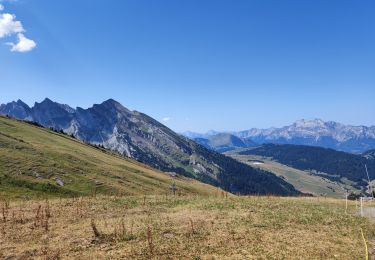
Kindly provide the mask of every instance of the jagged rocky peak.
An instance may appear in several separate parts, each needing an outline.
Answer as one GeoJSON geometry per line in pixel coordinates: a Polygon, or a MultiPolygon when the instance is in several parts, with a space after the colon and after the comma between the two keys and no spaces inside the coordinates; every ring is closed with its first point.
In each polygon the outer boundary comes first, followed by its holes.
{"type": "Polygon", "coordinates": [[[74,113],[75,111],[75,109],[66,104],[62,104],[55,102],[48,98],[45,98],[42,102],[38,103],[39,102],[35,102],[33,109],[41,109],[39,108],[46,109],[61,109],[69,113],[74,113]]]}
{"type": "Polygon", "coordinates": [[[293,125],[297,127],[313,128],[316,127],[323,127],[325,126],[325,122],[323,120],[319,119],[300,119],[302,120],[297,120],[293,125]]]}
{"type": "Polygon", "coordinates": [[[35,102],[34,106],[33,107],[33,108],[44,107],[42,108],[47,107],[53,106],[58,104],[54,102],[48,98],[45,98],[43,101],[39,102],[35,102]]]}
{"type": "Polygon", "coordinates": [[[127,113],[132,113],[132,111],[131,111],[125,107],[119,102],[111,98],[99,104],[94,104],[92,108],[95,109],[100,109],[102,108],[114,111],[124,112],[127,113]]]}
{"type": "Polygon", "coordinates": [[[119,107],[123,107],[120,103],[113,99],[110,99],[106,100],[100,104],[96,104],[93,106],[104,106],[119,107]]]}
{"type": "Polygon", "coordinates": [[[103,101],[102,104],[107,104],[118,105],[122,106],[119,102],[111,98],[110,99],[103,101]]]}
{"type": "Polygon", "coordinates": [[[29,106],[20,99],[18,99],[16,103],[17,104],[24,107],[31,108],[29,106]]]}
{"type": "Polygon", "coordinates": [[[21,100],[19,99],[16,101],[14,101],[7,104],[4,104],[0,105],[0,114],[15,117],[20,119],[29,120],[31,119],[31,108],[25,103],[21,100]]]}
{"type": "MultiPolygon", "coordinates": [[[[56,103],[52,101],[52,100],[47,97],[41,102],[39,103],[42,104],[51,104],[56,103]]],[[[38,102],[35,103],[38,104],[38,102]]]]}
{"type": "Polygon", "coordinates": [[[1,108],[10,107],[27,107],[29,108],[27,104],[25,104],[22,100],[18,99],[17,101],[13,101],[9,103],[5,104],[1,104],[0,106],[1,108]]]}

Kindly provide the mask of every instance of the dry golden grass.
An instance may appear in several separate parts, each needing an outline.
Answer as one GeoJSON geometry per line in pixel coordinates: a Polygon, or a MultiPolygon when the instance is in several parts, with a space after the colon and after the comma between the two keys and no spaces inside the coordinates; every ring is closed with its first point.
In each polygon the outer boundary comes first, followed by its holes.
{"type": "Polygon", "coordinates": [[[348,214],[345,214],[345,201],[330,199],[308,198],[249,197],[155,196],[140,196],[130,197],[99,196],[71,199],[61,199],[1,202],[0,223],[0,258],[9,259],[166,259],[364,259],[365,253],[360,231],[361,226],[370,241],[375,235],[375,229],[367,219],[359,217],[356,213],[355,203],[349,203],[348,214]]]}

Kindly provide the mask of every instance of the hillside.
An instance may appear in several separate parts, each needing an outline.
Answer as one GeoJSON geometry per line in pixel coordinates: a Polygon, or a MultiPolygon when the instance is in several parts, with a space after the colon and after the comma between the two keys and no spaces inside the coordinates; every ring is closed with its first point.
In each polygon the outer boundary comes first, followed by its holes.
{"type": "MultiPolygon", "coordinates": [[[[70,137],[50,130],[12,119],[0,117],[0,195],[8,197],[69,196],[89,195],[95,192],[98,193],[120,195],[155,194],[163,194],[168,193],[172,180],[169,175],[156,170],[130,159],[126,159],[110,152],[90,146],[70,137]]],[[[178,193],[187,194],[215,194],[218,189],[191,179],[179,177],[175,180],[177,185],[178,193]]]]}
{"type": "Polygon", "coordinates": [[[360,187],[364,188],[367,184],[367,178],[365,170],[365,164],[367,164],[371,180],[375,178],[375,160],[367,158],[361,155],[352,154],[319,147],[296,145],[285,145],[265,144],[265,145],[252,149],[248,149],[239,153],[242,155],[257,155],[271,158],[281,163],[294,168],[302,170],[309,170],[317,176],[321,176],[334,181],[341,181],[343,177],[355,183],[360,187]]]}
{"type": "Polygon", "coordinates": [[[358,194],[361,192],[355,183],[343,178],[340,182],[334,180],[330,180],[323,175],[316,175],[312,172],[308,170],[300,170],[278,162],[272,158],[256,155],[244,155],[238,154],[243,150],[233,150],[225,153],[226,155],[251,166],[271,172],[275,174],[294,186],[298,190],[304,193],[316,196],[320,196],[336,198],[345,198],[346,193],[345,190],[358,194]]]}
{"type": "Polygon", "coordinates": [[[295,195],[299,194],[291,185],[273,174],[253,168],[223,155],[210,150],[174,132],[154,119],[142,113],[129,110],[114,100],[110,99],[100,104],[96,104],[87,109],[78,108],[74,109],[67,105],[61,104],[45,99],[42,103],[37,103],[31,108],[21,101],[9,103],[0,107],[0,113],[6,114],[23,119],[34,121],[46,127],[52,127],[73,135],[77,138],[89,143],[101,145],[109,149],[163,171],[174,172],[224,189],[233,193],[250,194],[260,194],[295,195]]]}

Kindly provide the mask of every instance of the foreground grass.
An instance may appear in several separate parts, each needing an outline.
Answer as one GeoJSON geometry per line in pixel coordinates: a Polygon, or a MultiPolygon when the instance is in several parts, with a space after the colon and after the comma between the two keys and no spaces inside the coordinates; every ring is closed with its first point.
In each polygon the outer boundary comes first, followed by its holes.
{"type": "Polygon", "coordinates": [[[355,204],[349,204],[348,214],[345,214],[345,201],[340,200],[315,198],[238,197],[166,196],[149,196],[121,197],[99,196],[74,199],[63,199],[3,202],[0,224],[0,258],[10,259],[14,258],[72,259],[193,259],[364,259],[365,254],[360,228],[364,230],[365,236],[371,240],[375,234],[375,229],[366,218],[362,218],[356,215],[355,204]]]}

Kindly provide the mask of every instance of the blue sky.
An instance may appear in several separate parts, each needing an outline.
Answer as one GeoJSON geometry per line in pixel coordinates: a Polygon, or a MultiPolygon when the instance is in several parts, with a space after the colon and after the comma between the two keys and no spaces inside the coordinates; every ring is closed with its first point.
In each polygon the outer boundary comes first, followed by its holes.
{"type": "Polygon", "coordinates": [[[16,16],[15,20],[22,22],[22,34],[36,44],[28,52],[10,51],[19,41],[17,33],[2,37],[0,28],[0,104],[20,98],[30,105],[47,97],[62,103],[85,108],[112,97],[131,109],[141,111],[163,122],[176,131],[241,130],[256,127],[281,126],[302,118],[319,118],[351,124],[375,125],[375,1],[339,0],[225,0],[148,0],[72,0],[56,1],[34,0],[0,1],[4,9],[0,13],[8,13],[16,16]]]}

